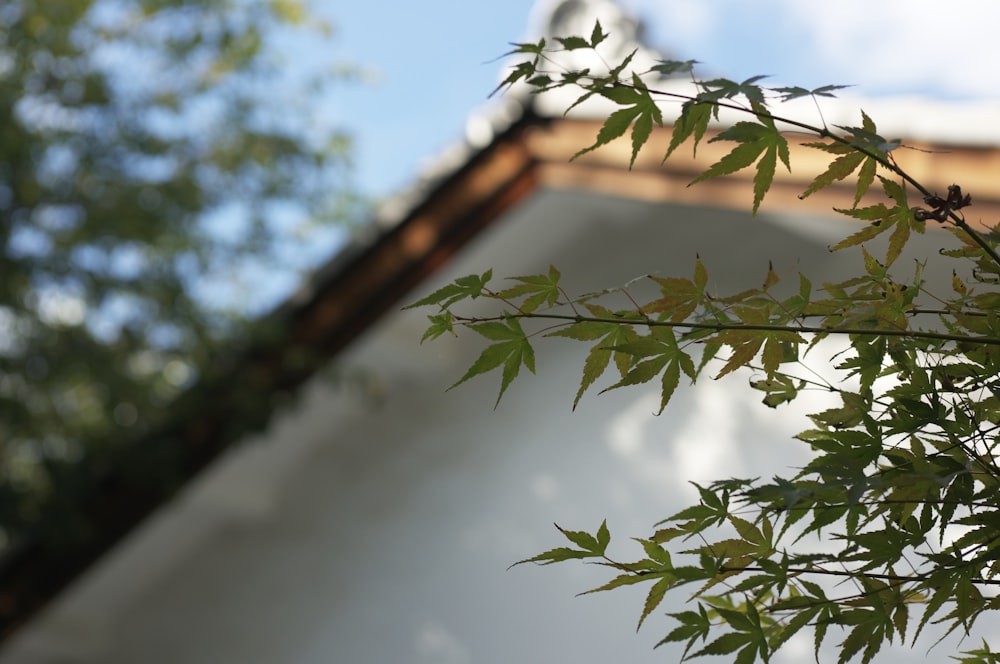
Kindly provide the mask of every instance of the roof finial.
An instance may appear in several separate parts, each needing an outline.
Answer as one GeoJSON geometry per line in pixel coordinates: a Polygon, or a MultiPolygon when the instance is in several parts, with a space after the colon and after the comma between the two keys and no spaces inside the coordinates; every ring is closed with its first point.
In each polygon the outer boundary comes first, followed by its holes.
{"type": "Polygon", "coordinates": [[[626,14],[615,0],[560,0],[553,5],[550,12],[544,36],[565,36],[569,34],[590,34],[595,19],[600,19],[605,26],[605,31],[614,32],[617,40],[631,43],[636,46],[641,43],[642,26],[638,21],[626,14]]]}
{"type": "MultiPolygon", "coordinates": [[[[532,17],[533,33],[549,40],[555,37],[580,36],[588,39],[593,30],[595,22],[599,20],[603,29],[609,36],[600,46],[600,53],[607,62],[620,61],[635,49],[639,51],[633,60],[633,64],[646,63],[652,64],[664,57],[644,44],[644,28],[642,22],[627,14],[616,0],[539,0],[534,8],[532,17]]],[[[574,67],[583,68],[593,66],[594,53],[581,51],[562,54],[569,57],[560,61],[574,67]]]]}

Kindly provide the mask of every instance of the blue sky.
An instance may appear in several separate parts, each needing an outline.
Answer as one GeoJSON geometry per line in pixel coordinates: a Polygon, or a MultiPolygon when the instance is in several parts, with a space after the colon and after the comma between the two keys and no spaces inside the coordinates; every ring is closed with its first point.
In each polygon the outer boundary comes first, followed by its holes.
{"type": "Polygon", "coordinates": [[[350,86],[335,96],[333,111],[337,120],[355,136],[358,183],[369,193],[384,195],[405,186],[414,176],[420,163],[463,135],[467,114],[485,103],[503,63],[491,61],[506,50],[507,43],[523,36],[533,0],[508,0],[490,3],[452,0],[422,0],[418,2],[370,2],[344,3],[329,10],[336,27],[335,44],[339,56],[373,72],[368,82],[350,86]]]}
{"type": "MultiPolygon", "coordinates": [[[[840,0],[836,3],[816,3],[799,0],[621,0],[620,4],[646,20],[650,44],[680,59],[694,58],[704,63],[704,73],[737,78],[769,73],[780,84],[815,86],[831,83],[854,83],[865,97],[918,93],[944,99],[994,98],[1000,108],[1000,50],[993,48],[995,26],[1000,24],[1000,6],[978,0],[952,0],[948,6],[928,0],[840,0]]],[[[337,28],[331,42],[336,56],[372,71],[371,81],[339,88],[330,104],[330,120],[354,134],[357,184],[365,193],[379,197],[398,191],[414,179],[421,164],[461,137],[471,111],[487,103],[487,96],[496,83],[503,62],[490,61],[505,51],[508,42],[528,38],[529,18],[535,0],[489,2],[460,0],[384,1],[324,3],[322,11],[337,28]]]]}

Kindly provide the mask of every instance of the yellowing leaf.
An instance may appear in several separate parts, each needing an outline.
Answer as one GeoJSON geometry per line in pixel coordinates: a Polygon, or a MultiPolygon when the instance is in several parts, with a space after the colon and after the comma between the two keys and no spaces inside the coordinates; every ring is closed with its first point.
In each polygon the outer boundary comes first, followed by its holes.
{"type": "Polygon", "coordinates": [[[900,256],[913,228],[922,233],[923,227],[915,218],[908,205],[905,190],[898,184],[886,178],[880,178],[885,192],[896,204],[891,207],[881,203],[863,208],[840,209],[835,207],[836,211],[856,219],[867,220],[873,222],[831,247],[832,252],[848,247],[859,245],[893,229],[884,263],[889,266],[900,256]]]}
{"type": "Polygon", "coordinates": [[[709,142],[724,141],[734,141],[739,144],[731,151],[694,180],[690,184],[733,173],[749,166],[760,158],[754,180],[754,202],[751,212],[756,213],[763,198],[773,182],[777,160],[780,158],[785,167],[790,170],[788,147],[787,142],[771,121],[753,122],[737,122],[714,138],[709,142]]]}
{"type": "Polygon", "coordinates": [[[805,191],[799,196],[803,199],[816,192],[832,184],[836,181],[842,180],[858,168],[859,165],[866,160],[866,156],[860,152],[850,152],[839,157],[830,163],[826,171],[817,176],[805,191]]]}

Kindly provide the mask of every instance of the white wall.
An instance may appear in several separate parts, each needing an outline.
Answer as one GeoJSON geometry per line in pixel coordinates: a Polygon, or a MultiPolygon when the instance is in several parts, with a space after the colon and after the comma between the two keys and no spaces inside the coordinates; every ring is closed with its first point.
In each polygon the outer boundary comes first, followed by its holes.
{"type": "MultiPolygon", "coordinates": [[[[340,363],[369,371],[383,391],[380,405],[317,380],[308,388],[299,407],[278,419],[267,435],[238,449],[96,569],[8,648],[0,662],[205,663],[366,663],[673,662],[678,655],[650,649],[670,625],[659,610],[637,637],[633,631],[642,603],[642,588],[579,598],[573,596],[608,578],[601,569],[579,565],[506,569],[513,562],[561,543],[551,523],[593,530],[606,516],[622,558],[633,554],[626,537],[643,535],[692,496],[687,480],[778,473],[801,457],[788,439],[801,423],[786,410],[770,411],[745,389],[745,376],[684,389],[662,417],[652,417],[658,398],[653,388],[585,398],[576,414],[570,411],[584,351],[559,342],[539,347],[538,374],[517,380],[496,412],[492,408],[500,379],[491,375],[446,393],[481,348],[470,335],[418,347],[424,312],[392,313],[342,356],[340,363]]],[[[689,275],[699,252],[723,292],[761,283],[769,259],[794,282],[795,265],[826,279],[837,262],[856,259],[827,253],[830,226],[793,219],[758,218],[622,201],[570,192],[549,192],[536,198],[478,241],[434,283],[493,266],[497,275],[542,272],[551,261],[561,269],[571,290],[619,284],[646,272],[689,275]]],[[[793,650],[784,662],[811,655],[793,650]]]]}

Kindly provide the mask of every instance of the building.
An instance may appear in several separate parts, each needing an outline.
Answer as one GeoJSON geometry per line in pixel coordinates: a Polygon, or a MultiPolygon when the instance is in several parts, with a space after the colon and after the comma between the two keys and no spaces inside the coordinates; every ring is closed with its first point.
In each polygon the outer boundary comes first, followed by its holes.
{"type": "MultiPolygon", "coordinates": [[[[559,543],[551,523],[593,529],[605,516],[618,540],[641,533],[693,497],[687,481],[769,473],[775,461],[794,466],[796,449],[787,439],[799,429],[799,419],[762,407],[738,376],[683,391],[659,419],[655,388],[588,397],[574,414],[570,408],[583,356],[580,349],[552,343],[539,358],[539,375],[520,378],[494,412],[497,381],[492,375],[445,394],[480,348],[471,336],[419,346],[425,314],[399,308],[455,277],[492,267],[497,275],[530,275],[557,264],[573,292],[586,292],[655,272],[688,275],[697,253],[708,266],[720,292],[736,291],[763,278],[769,258],[781,275],[805,270],[816,283],[839,274],[854,256],[827,251],[850,225],[828,212],[852,194],[838,188],[798,201],[822,156],[801,147],[792,157],[802,168],[776,185],[757,218],[749,219],[751,172],[689,188],[687,184],[721,153],[705,145],[696,158],[679,155],[660,167],[661,148],[643,154],[629,173],[627,144],[614,144],[573,162],[569,157],[591,141],[601,123],[585,114],[563,118],[561,108],[510,100],[473,124],[473,139],[375,221],[369,234],[332,261],[284,308],[282,345],[247,360],[279,391],[303,382],[299,401],[274,419],[267,430],[224,455],[68,589],[10,642],[0,662],[118,663],[339,662],[663,661],[665,653],[650,650],[662,634],[654,620],[635,638],[642,591],[573,598],[606,578],[600,570],[578,566],[506,569],[511,563],[559,543]],[[329,353],[343,373],[360,375],[356,390],[331,385],[316,362],[286,372],[287,348],[329,353]]],[[[1000,151],[943,137],[949,154],[913,156],[913,173],[941,190],[956,180],[975,195],[977,216],[999,218],[1000,198],[990,190],[1000,151]]],[[[573,25],[594,8],[613,13],[611,3],[568,0],[552,11],[553,26],[573,25]]],[[[219,413],[195,416],[184,440],[209,437],[219,413]]],[[[941,237],[931,236],[913,250],[929,256],[941,237]]],[[[602,21],[625,31],[630,23],[613,14],[602,21]]],[[[665,148],[669,129],[656,134],[652,144],[665,148]]],[[[897,118],[888,103],[883,116],[897,118]]]]}

